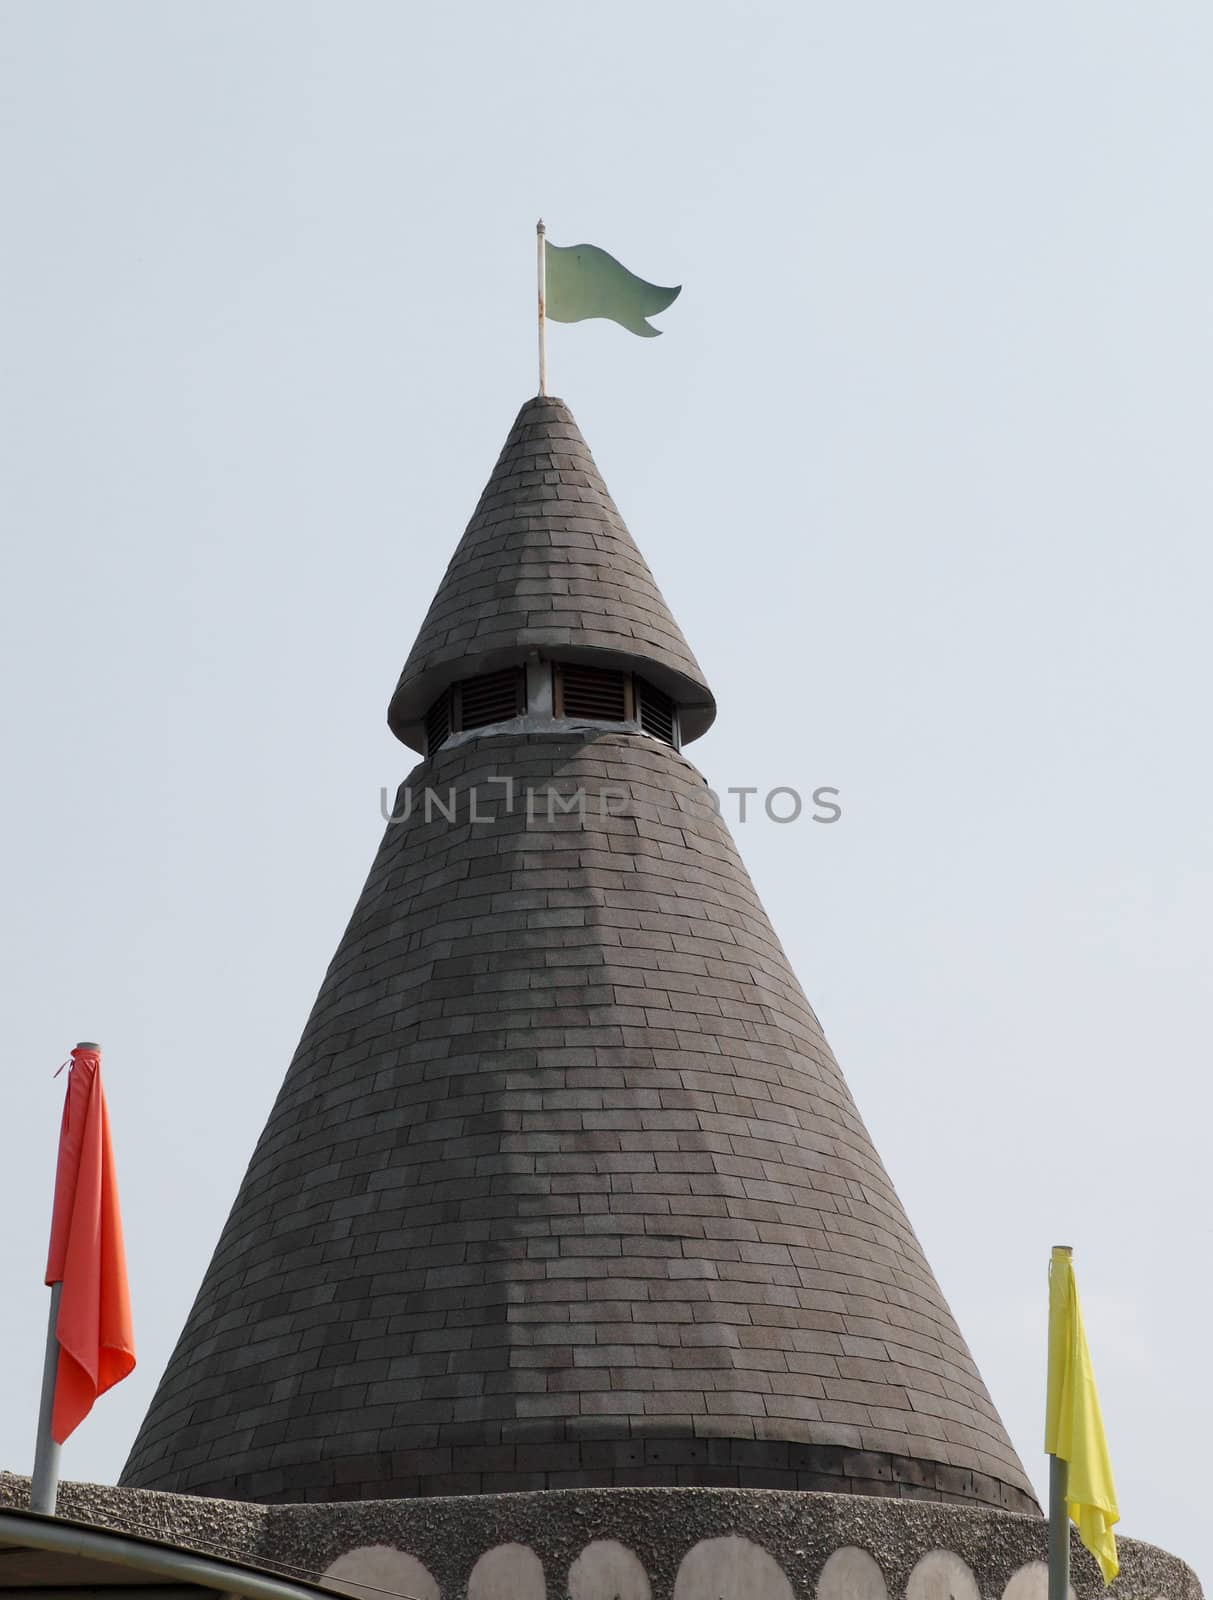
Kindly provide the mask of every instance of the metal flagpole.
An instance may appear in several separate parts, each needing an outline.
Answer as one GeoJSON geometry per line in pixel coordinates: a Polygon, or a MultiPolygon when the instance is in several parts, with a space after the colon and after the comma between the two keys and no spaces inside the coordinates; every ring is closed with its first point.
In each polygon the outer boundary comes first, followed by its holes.
{"type": "Polygon", "coordinates": [[[53,1516],[56,1509],[61,1447],[51,1437],[51,1425],[59,1352],[57,1336],[57,1323],[62,1283],[57,1281],[52,1286],[34,1463],[30,1494],[30,1510],[53,1516]]]}
{"type": "MultiPolygon", "coordinates": [[[[1067,1500],[1069,1462],[1055,1455],[1050,1456],[1048,1558],[1048,1600],[1067,1600],[1070,1581],[1070,1523],[1067,1500]]],[[[1072,1247],[1059,1246],[1067,1256],[1072,1256],[1072,1247]]]]}
{"type": "Polygon", "coordinates": [[[539,396],[545,396],[547,392],[546,349],[546,316],[545,311],[546,289],[545,238],[545,225],[541,217],[537,224],[538,321],[539,396]]]}
{"type": "Polygon", "coordinates": [[[1048,1564],[1048,1600],[1067,1600],[1070,1578],[1070,1527],[1067,1500],[1069,1463],[1055,1455],[1050,1458],[1048,1564]]]}

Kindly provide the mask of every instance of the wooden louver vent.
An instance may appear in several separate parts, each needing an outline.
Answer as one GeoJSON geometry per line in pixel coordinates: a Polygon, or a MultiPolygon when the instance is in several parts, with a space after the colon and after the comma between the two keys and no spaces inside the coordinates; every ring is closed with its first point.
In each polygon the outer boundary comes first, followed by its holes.
{"type": "Polygon", "coordinates": [[[444,690],[427,712],[425,725],[427,754],[432,755],[445,743],[450,733],[451,694],[449,690],[444,690]]]}
{"type": "Polygon", "coordinates": [[[511,667],[501,671],[463,680],[454,686],[457,726],[460,731],[484,726],[513,718],[525,711],[525,668],[511,667]]]}
{"type": "Polygon", "coordinates": [[[443,691],[431,706],[426,717],[427,754],[432,755],[455,733],[503,722],[522,714],[526,709],[525,668],[520,666],[463,680],[443,691]]]}
{"type": "Polygon", "coordinates": [[[670,697],[646,682],[643,678],[637,677],[635,681],[639,720],[643,731],[671,746],[676,745],[674,703],[670,697]]]}
{"type": "MultiPolygon", "coordinates": [[[[557,718],[606,723],[638,723],[644,733],[677,748],[677,715],[673,699],[636,674],[575,663],[553,662],[553,711],[557,718]]],[[[520,666],[461,680],[443,691],[429,708],[425,721],[427,754],[434,755],[453,734],[506,722],[525,713],[527,707],[526,668],[520,666]]]]}
{"type": "Polygon", "coordinates": [[[570,663],[557,663],[555,670],[555,713],[558,717],[579,718],[600,721],[626,721],[633,715],[631,675],[620,671],[607,670],[570,663]]]}

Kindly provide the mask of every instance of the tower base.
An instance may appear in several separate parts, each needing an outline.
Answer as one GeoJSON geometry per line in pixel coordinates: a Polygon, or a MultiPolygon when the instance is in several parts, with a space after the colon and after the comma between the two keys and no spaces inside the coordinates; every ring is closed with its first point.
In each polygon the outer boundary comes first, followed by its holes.
{"type": "MultiPolygon", "coordinates": [[[[916,1600],[1046,1600],[1047,1525],[1044,1519],[987,1508],[908,1498],[902,1485],[896,1497],[702,1487],[581,1489],[417,1499],[268,1505],[66,1483],[60,1490],[59,1515],[237,1559],[295,1579],[309,1579],[362,1600],[916,1600]]],[[[1202,1600],[1201,1584],[1186,1563],[1146,1543],[1121,1539],[1117,1600],[1202,1600]]],[[[1071,1574],[1075,1600],[1096,1600],[1104,1591],[1098,1569],[1074,1537],[1071,1574]]],[[[28,1479],[0,1474],[0,1506],[28,1506],[28,1479]]]]}

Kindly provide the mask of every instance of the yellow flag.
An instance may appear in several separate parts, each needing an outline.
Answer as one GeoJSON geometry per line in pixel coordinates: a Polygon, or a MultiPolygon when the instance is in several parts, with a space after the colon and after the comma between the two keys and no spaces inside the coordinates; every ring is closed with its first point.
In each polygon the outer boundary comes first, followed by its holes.
{"type": "Polygon", "coordinates": [[[1069,1250],[1058,1246],[1052,1252],[1049,1279],[1049,1352],[1045,1450],[1068,1463],[1067,1508],[1083,1543],[1099,1564],[1106,1586],[1118,1575],[1119,1565],[1113,1528],[1119,1516],[1105,1436],[1069,1250]]]}

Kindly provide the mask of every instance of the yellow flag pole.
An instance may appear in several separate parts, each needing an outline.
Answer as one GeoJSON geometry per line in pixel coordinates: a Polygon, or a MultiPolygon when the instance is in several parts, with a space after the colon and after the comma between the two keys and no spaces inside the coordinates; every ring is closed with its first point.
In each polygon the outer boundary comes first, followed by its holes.
{"type": "MultiPolygon", "coordinates": [[[[1065,1460],[1051,1453],[1050,1458],[1048,1558],[1048,1600],[1067,1600],[1070,1581],[1070,1520],[1067,1498],[1069,1463],[1065,1460]]],[[[1067,1258],[1072,1257],[1073,1251],[1071,1246],[1055,1246],[1055,1250],[1063,1251],[1067,1258]]]]}
{"type": "Polygon", "coordinates": [[[1048,1574],[1048,1600],[1067,1600],[1070,1580],[1070,1521],[1067,1501],[1068,1463],[1056,1456],[1050,1456],[1048,1574]]]}
{"type": "Polygon", "coordinates": [[[546,289],[545,225],[541,217],[537,224],[538,321],[539,396],[545,396],[547,392],[546,349],[546,314],[545,309],[546,289]]]}

